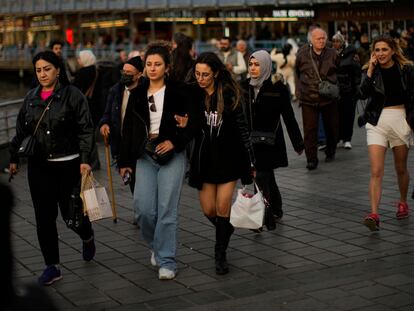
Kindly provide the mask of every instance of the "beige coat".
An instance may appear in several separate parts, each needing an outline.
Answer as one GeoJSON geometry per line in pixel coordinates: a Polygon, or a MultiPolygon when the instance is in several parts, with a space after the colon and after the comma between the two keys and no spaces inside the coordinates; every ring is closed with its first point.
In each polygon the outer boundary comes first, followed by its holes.
{"type": "Polygon", "coordinates": [[[272,61],[276,63],[277,73],[283,74],[284,80],[288,83],[292,97],[295,93],[294,67],[296,60],[296,56],[293,54],[289,54],[287,57],[287,61],[286,65],[282,68],[281,68],[285,61],[283,54],[284,53],[278,53],[274,48],[271,53],[271,57],[272,61]]]}

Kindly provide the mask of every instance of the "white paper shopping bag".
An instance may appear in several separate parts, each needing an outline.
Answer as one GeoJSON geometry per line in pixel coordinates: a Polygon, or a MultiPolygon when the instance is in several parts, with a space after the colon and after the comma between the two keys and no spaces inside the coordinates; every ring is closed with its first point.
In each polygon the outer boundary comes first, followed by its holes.
{"type": "Polygon", "coordinates": [[[90,221],[95,221],[100,219],[112,217],[112,211],[110,202],[106,191],[104,187],[102,186],[94,179],[92,174],[82,177],[82,184],[81,197],[83,201],[84,205],[84,210],[88,216],[90,221]]]}

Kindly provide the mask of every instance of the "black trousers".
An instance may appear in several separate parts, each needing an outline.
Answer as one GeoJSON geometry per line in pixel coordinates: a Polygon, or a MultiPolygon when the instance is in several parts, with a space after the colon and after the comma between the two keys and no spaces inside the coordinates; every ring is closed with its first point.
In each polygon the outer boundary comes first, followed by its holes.
{"type": "Polygon", "coordinates": [[[344,142],[348,141],[350,142],[352,138],[355,115],[355,113],[357,102],[355,99],[353,94],[341,94],[341,98],[339,102],[339,140],[343,140],[344,142]]]}
{"type": "Polygon", "coordinates": [[[255,180],[259,188],[262,192],[264,196],[269,203],[273,215],[279,216],[283,213],[282,208],[282,200],[281,196],[275,177],[273,169],[267,170],[256,170],[256,176],[255,180]]]}
{"type": "Polygon", "coordinates": [[[336,152],[336,147],[338,140],[338,106],[336,102],[334,102],[321,107],[302,104],[302,114],[304,134],[305,153],[308,162],[311,161],[315,161],[318,159],[317,152],[318,135],[319,117],[319,113],[321,113],[325,132],[327,147],[325,152],[327,156],[334,156],[336,152]]]}
{"type": "MultiPolygon", "coordinates": [[[[44,260],[46,265],[56,264],[60,263],[59,256],[58,235],[56,221],[59,209],[64,220],[68,212],[68,206],[71,193],[74,187],[78,186],[81,178],[80,171],[80,161],[79,158],[70,161],[52,162],[39,160],[29,159],[28,164],[28,179],[35,215],[38,239],[44,260]]],[[[82,225],[76,232],[82,240],[88,240],[93,234],[92,227],[88,217],[85,216],[82,225]]]]}

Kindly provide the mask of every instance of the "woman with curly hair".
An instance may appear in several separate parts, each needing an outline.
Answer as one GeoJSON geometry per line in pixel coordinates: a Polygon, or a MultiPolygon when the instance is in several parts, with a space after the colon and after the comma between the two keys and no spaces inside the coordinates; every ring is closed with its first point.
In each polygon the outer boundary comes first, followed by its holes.
{"type": "Polygon", "coordinates": [[[369,194],[371,206],[371,213],[365,218],[364,223],[371,231],[379,230],[380,221],[378,212],[381,196],[385,157],[388,146],[392,149],[394,157],[394,164],[397,176],[400,195],[396,215],[397,219],[407,218],[409,214],[407,202],[407,196],[409,181],[409,174],[407,168],[407,160],[412,130],[414,126],[414,66],[403,54],[398,44],[390,36],[378,36],[373,40],[371,57],[368,64],[364,66],[365,71],[360,88],[361,98],[368,100],[364,113],[359,119],[359,126],[366,126],[368,150],[371,167],[371,175],[369,187],[369,194]]]}

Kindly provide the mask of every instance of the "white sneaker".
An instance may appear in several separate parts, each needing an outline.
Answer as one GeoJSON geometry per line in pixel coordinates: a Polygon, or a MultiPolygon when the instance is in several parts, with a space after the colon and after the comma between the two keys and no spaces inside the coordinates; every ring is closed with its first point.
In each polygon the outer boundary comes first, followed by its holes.
{"type": "Polygon", "coordinates": [[[327,145],[323,143],[324,144],[320,144],[318,147],[319,152],[320,151],[324,151],[327,147],[327,145]]]}
{"type": "Polygon", "coordinates": [[[171,280],[175,278],[176,274],[175,272],[166,268],[161,267],[159,270],[159,279],[162,280],[171,280]]]}
{"type": "Polygon", "coordinates": [[[352,149],[352,146],[350,142],[348,141],[344,143],[344,148],[347,149],[352,149]]]}
{"type": "Polygon", "coordinates": [[[157,266],[157,263],[155,259],[155,255],[153,251],[151,251],[151,256],[150,261],[152,266],[155,267],[157,266]]]}
{"type": "Polygon", "coordinates": [[[344,143],[341,139],[337,144],[337,148],[343,148],[344,147],[344,143]]]}

